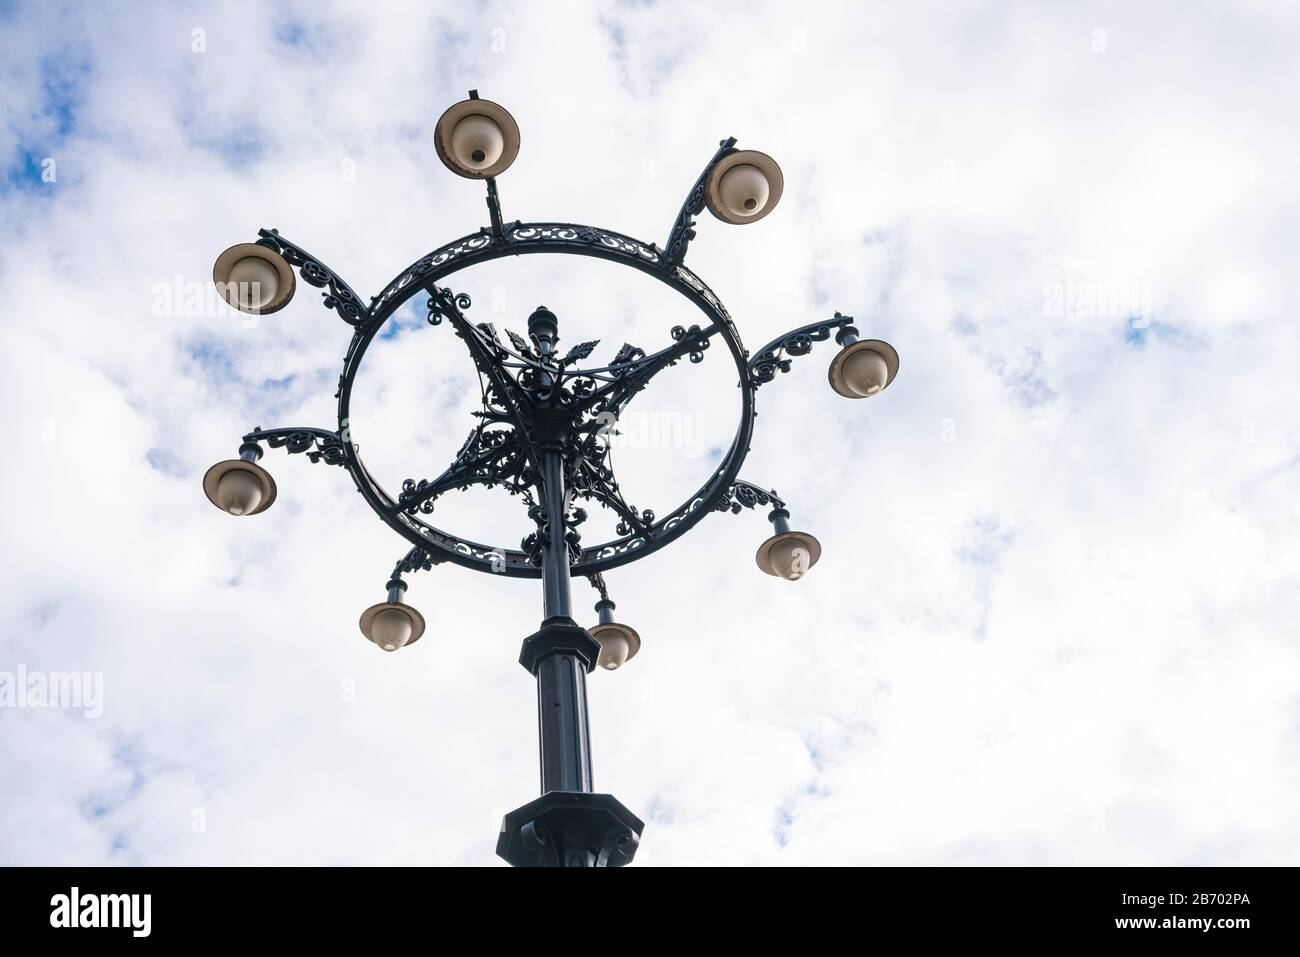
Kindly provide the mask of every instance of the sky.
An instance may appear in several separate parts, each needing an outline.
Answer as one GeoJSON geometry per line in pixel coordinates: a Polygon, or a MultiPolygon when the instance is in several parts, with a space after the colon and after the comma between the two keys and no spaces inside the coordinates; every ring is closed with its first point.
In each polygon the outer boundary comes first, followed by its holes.
{"type": "MultiPolygon", "coordinates": [[[[638,865],[1264,865],[1300,861],[1300,598],[1300,337],[1294,317],[1300,160],[1300,11],[1295,3],[474,3],[4,3],[0,15],[0,391],[10,426],[0,472],[8,504],[0,531],[0,680],[84,673],[87,700],[48,708],[0,696],[0,864],[491,864],[501,814],[537,796],[536,690],[516,655],[542,616],[540,586],[446,566],[413,575],[407,598],[429,621],[419,645],[385,656],[356,627],[408,546],[364,506],[343,470],[268,450],[280,497],[267,513],[234,520],[205,501],[200,478],[254,426],[336,426],[333,393],[351,331],[304,282],[285,310],[252,323],[215,299],[211,264],[223,249],[273,227],[326,262],[367,300],[424,253],[488,224],[482,185],[448,173],[432,144],[437,116],[472,89],[508,108],[521,126],[522,152],[499,182],[506,219],[591,223],[662,244],[693,180],[726,135],[776,158],[785,174],[782,202],[761,222],[738,228],[704,215],[686,261],[725,301],[748,348],[840,310],[901,354],[899,377],[882,395],[851,403],[827,387],[828,342],[759,390],[756,434],[741,476],[786,498],[794,526],[821,539],[821,562],[795,584],[762,575],[751,556],[770,530],[762,512],[710,516],[676,544],[606,576],[619,616],[643,636],[636,660],[588,679],[596,782],[646,821],[638,865]]],[[[353,437],[385,487],[439,472],[470,430],[478,389],[462,345],[410,307],[368,354],[353,397],[353,437]]],[[[598,359],[627,341],[651,350],[699,313],[640,273],[573,257],[534,257],[477,266],[454,277],[475,319],[519,330],[539,303],[558,313],[565,344],[599,338],[598,359]]],[[[719,349],[668,371],[631,408],[668,432],[615,453],[625,490],[638,506],[666,513],[706,479],[739,416],[733,370],[719,349]]],[[[488,489],[441,501],[432,519],[467,537],[513,547],[530,528],[518,499],[488,489]]],[[[594,591],[574,581],[576,617],[594,625],[594,591]]]]}

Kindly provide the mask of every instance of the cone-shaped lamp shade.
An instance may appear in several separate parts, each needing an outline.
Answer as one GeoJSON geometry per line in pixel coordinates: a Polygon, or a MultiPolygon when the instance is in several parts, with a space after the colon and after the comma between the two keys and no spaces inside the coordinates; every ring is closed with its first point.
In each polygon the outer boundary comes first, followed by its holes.
{"type": "Polygon", "coordinates": [[[415,643],[425,632],[425,622],[421,614],[411,606],[401,603],[384,602],[370,607],[361,616],[359,626],[363,635],[383,651],[393,652],[415,643]]]}
{"type": "Polygon", "coordinates": [[[510,113],[498,104],[483,99],[468,99],[453,105],[439,119],[435,132],[435,145],[440,159],[451,171],[463,177],[480,179],[497,176],[510,166],[518,155],[520,144],[519,128],[510,113]]]}
{"type": "Polygon", "coordinates": [[[597,624],[588,631],[600,643],[601,649],[597,659],[597,666],[607,670],[616,670],[637,654],[642,643],[638,633],[630,627],[619,623],[597,624]]]}
{"type": "Polygon", "coordinates": [[[821,545],[815,537],[807,533],[795,531],[789,531],[774,535],[761,545],[756,555],[757,564],[767,574],[793,581],[802,577],[821,557],[821,545]]]}
{"type": "Polygon", "coordinates": [[[258,514],[270,507],[276,496],[276,485],[269,473],[256,463],[239,459],[222,461],[210,468],[204,477],[203,484],[206,496],[216,507],[229,514],[237,516],[258,514]]]}
{"type": "Polygon", "coordinates": [[[224,299],[233,307],[244,312],[261,315],[275,312],[287,305],[294,293],[296,286],[293,270],[285,259],[267,247],[254,243],[245,243],[230,247],[219,256],[214,266],[213,278],[224,299]]]}
{"type": "Polygon", "coordinates": [[[783,189],[783,178],[780,168],[771,157],[756,151],[737,151],[726,156],[715,165],[706,183],[705,198],[708,208],[718,218],[733,224],[743,224],[756,221],[770,213],[780,199],[783,189]]]}
{"type": "Polygon", "coordinates": [[[896,377],[899,365],[898,353],[887,343],[880,340],[861,340],[845,347],[833,360],[828,373],[830,384],[837,393],[848,398],[863,398],[875,395],[890,385],[896,377]]]}

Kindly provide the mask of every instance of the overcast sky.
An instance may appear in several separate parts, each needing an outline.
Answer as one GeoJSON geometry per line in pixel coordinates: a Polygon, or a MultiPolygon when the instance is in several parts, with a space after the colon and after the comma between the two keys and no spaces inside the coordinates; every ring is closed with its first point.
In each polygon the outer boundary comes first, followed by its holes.
{"type": "MultiPolygon", "coordinates": [[[[334,389],[351,331],[304,282],[289,307],[252,325],[204,295],[216,254],[273,226],[333,267],[367,300],[423,253],[487,223],[482,186],[445,171],[432,145],[436,118],[471,88],[508,107],[522,128],[522,153],[499,183],[506,219],[590,222],[662,244],[683,197],[723,136],[771,154],[784,168],[785,196],[771,216],[743,229],[704,216],[687,261],[727,302],[748,348],[840,309],[900,351],[901,373],[885,394],[850,403],[827,388],[828,343],[759,390],[757,431],[743,477],[779,491],[825,551],[797,584],[763,576],[752,555],[769,531],[763,512],[710,516],[678,544],[607,576],[619,613],[645,640],[627,668],[589,678],[596,782],[647,821],[638,864],[1295,864],[1300,773],[1300,412],[1296,215],[1300,158],[1300,13],[1294,3],[1043,4],[313,3],[0,3],[0,391],[8,419],[0,539],[0,671],[99,675],[102,710],[0,706],[0,864],[490,864],[500,815],[537,795],[535,684],[515,658],[541,616],[540,586],[446,566],[412,576],[408,598],[430,625],[419,645],[384,656],[356,628],[407,546],[366,508],[343,470],[268,451],[280,498],[264,515],[233,520],[204,500],[200,477],[254,426],[335,426],[334,389]]],[[[409,308],[367,357],[354,398],[353,436],[387,488],[438,472],[469,431],[477,387],[460,341],[409,308]]],[[[694,308],[638,273],[591,260],[531,258],[471,268],[452,284],[474,296],[470,317],[517,330],[539,302],[559,314],[566,344],[599,337],[604,360],[624,341],[657,349],[694,308]]],[[[632,408],[683,428],[659,447],[620,450],[629,498],[664,515],[703,482],[736,426],[734,371],[720,350],[668,371],[632,408]]],[[[529,526],[520,502],[495,489],[440,503],[432,519],[465,536],[514,548],[529,526]]],[[[588,625],[595,594],[579,579],[574,606],[588,625]]]]}

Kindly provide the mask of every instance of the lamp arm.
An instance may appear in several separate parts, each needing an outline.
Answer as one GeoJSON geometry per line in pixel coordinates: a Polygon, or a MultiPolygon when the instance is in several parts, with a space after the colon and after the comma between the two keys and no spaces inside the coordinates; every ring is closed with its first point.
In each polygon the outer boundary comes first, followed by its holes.
{"type": "Polygon", "coordinates": [[[260,443],[264,442],[272,449],[284,448],[290,454],[306,453],[307,457],[314,463],[323,461],[327,464],[345,466],[343,444],[338,433],[330,430],[311,427],[293,427],[262,430],[259,426],[252,431],[243,436],[241,451],[246,447],[256,448],[260,451],[260,443]]]}
{"type": "Polygon", "coordinates": [[[687,196],[675,220],[664,248],[661,261],[664,268],[671,269],[684,261],[689,242],[695,237],[695,217],[703,211],[705,204],[705,193],[708,179],[717,163],[735,150],[736,138],[729,137],[721,141],[719,148],[702,172],[687,196]]]}
{"type": "Polygon", "coordinates": [[[715,506],[715,510],[737,514],[744,508],[754,509],[760,506],[776,509],[786,509],[786,503],[774,490],[765,490],[760,486],[738,479],[727,490],[715,506]]]}
{"type": "Polygon", "coordinates": [[[359,326],[369,317],[369,309],[362,305],[362,298],[332,270],[305,250],[280,236],[276,229],[260,229],[257,243],[275,252],[296,268],[304,281],[309,285],[328,290],[322,293],[325,307],[334,310],[348,325],[359,326]]]}
{"type": "Polygon", "coordinates": [[[420,570],[430,570],[436,565],[442,564],[443,560],[434,556],[418,547],[412,547],[396,564],[390,577],[390,581],[401,581],[403,574],[410,574],[420,570]]]}
{"type": "Polygon", "coordinates": [[[853,317],[836,312],[833,318],[792,329],[768,343],[754,354],[748,363],[749,382],[753,388],[774,380],[778,372],[789,372],[791,358],[808,354],[816,342],[826,341],[834,330],[851,331],[856,335],[856,329],[852,327],[853,317]]]}

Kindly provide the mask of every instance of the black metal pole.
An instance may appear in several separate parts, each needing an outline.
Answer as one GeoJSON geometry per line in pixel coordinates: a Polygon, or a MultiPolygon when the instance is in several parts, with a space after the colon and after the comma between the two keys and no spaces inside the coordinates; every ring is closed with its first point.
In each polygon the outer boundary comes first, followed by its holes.
{"type": "Polygon", "coordinates": [[[497,854],[516,866],[622,866],[633,859],[644,824],[611,795],[593,793],[586,681],[599,656],[600,643],[571,617],[569,548],[566,539],[567,494],[564,471],[566,442],[572,446],[572,424],[560,403],[558,370],[552,358],[559,331],[555,315],[541,306],[529,318],[529,328],[544,369],[544,405],[533,412],[530,432],[536,452],[542,519],[545,523],[541,555],[544,619],[538,632],[524,639],[519,662],[537,679],[541,797],[505,815],[498,838],[497,854]]]}
{"type": "MultiPolygon", "coordinates": [[[[541,786],[542,794],[557,790],[589,792],[593,790],[586,683],[587,663],[572,651],[558,649],[537,661],[541,786]]],[[[570,577],[567,549],[564,539],[564,496],[562,457],[559,451],[542,452],[542,470],[550,538],[543,553],[544,623],[576,625],[571,618],[570,577]]]]}
{"type": "MultiPolygon", "coordinates": [[[[537,660],[536,675],[538,686],[540,772],[542,794],[552,791],[593,791],[585,677],[589,666],[575,652],[559,648],[537,660]]],[[[567,502],[563,468],[563,436],[542,433],[539,437],[541,479],[548,538],[542,553],[544,628],[549,624],[576,626],[571,616],[570,570],[565,539],[567,502]]],[[[542,363],[549,368],[558,336],[558,323],[553,313],[540,306],[529,318],[529,331],[536,342],[542,363]]],[[[547,386],[555,389],[558,379],[547,373],[547,386]]]]}
{"type": "Polygon", "coordinates": [[[544,505],[550,538],[544,548],[542,557],[544,618],[571,617],[571,595],[567,545],[564,540],[565,528],[566,497],[563,481],[563,459],[560,450],[546,450],[541,453],[541,471],[544,493],[544,505]]]}

